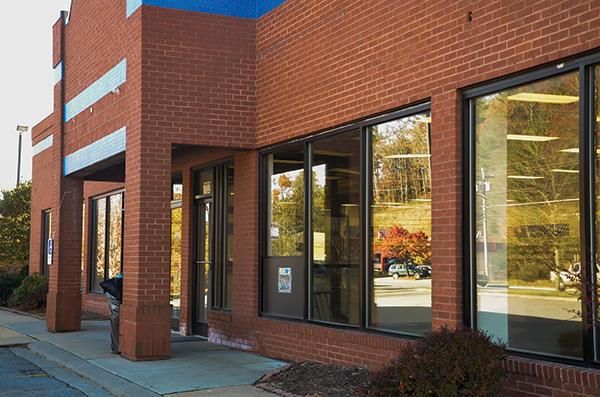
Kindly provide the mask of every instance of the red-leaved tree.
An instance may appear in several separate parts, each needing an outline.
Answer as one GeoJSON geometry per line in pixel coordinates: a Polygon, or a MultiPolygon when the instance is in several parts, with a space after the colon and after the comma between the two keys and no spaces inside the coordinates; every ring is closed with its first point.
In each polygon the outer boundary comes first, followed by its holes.
{"type": "Polygon", "coordinates": [[[401,226],[393,225],[381,242],[381,253],[383,258],[388,258],[411,259],[415,264],[420,265],[430,264],[431,258],[431,238],[421,231],[411,233],[401,226]]]}

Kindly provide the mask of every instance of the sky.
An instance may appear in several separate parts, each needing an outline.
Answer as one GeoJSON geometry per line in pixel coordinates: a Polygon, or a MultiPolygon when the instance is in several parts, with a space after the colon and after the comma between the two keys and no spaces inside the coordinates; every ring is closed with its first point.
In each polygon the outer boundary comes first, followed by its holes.
{"type": "MultiPolygon", "coordinates": [[[[31,128],[53,111],[53,96],[54,74],[52,67],[52,26],[58,19],[61,10],[69,10],[71,0],[20,0],[5,2],[2,7],[4,17],[0,27],[0,45],[3,60],[0,64],[0,138],[0,190],[13,188],[16,183],[18,140],[17,125],[26,125],[31,128]]],[[[27,132],[23,137],[21,181],[31,180],[31,133],[27,132]]]]}

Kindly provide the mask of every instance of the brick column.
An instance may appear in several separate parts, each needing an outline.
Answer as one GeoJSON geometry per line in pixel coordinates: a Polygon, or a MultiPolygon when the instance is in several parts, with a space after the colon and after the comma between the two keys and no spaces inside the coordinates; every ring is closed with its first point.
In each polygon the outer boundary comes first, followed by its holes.
{"type": "MultiPolygon", "coordinates": [[[[53,187],[51,195],[52,205],[52,233],[51,237],[54,241],[54,252],[52,264],[49,269],[49,292],[47,298],[47,327],[50,332],[63,332],[76,331],[80,330],[81,314],[81,264],[83,181],[80,177],[63,177],[64,138],[65,126],[63,122],[64,114],[64,99],[65,77],[63,72],[63,77],[60,83],[54,86],[54,114],[58,115],[60,129],[54,133],[54,142],[51,151],[52,156],[50,167],[51,178],[43,182],[53,187]]],[[[61,11],[61,17],[53,27],[53,66],[57,66],[64,57],[64,29],[67,13],[61,11]]]]}
{"type": "Polygon", "coordinates": [[[192,315],[191,311],[192,301],[192,287],[193,283],[191,278],[193,273],[191,267],[193,230],[192,226],[194,223],[192,219],[193,213],[193,174],[188,166],[182,170],[182,182],[183,186],[182,199],[182,230],[181,253],[181,297],[180,320],[180,332],[186,335],[190,335],[192,331],[191,327],[192,315]]]}
{"type": "MultiPolygon", "coordinates": [[[[83,184],[82,178],[68,177],[58,178],[63,189],[57,189],[52,222],[54,245],[53,263],[50,267],[49,291],[47,299],[47,327],[50,332],[63,332],[76,331],[80,330],[81,306],[81,294],[80,290],[81,276],[82,220],[83,184]]],[[[55,171],[60,172],[60,167],[54,159],[54,165],[55,171]]],[[[57,147],[55,152],[60,152],[57,147]]]]}
{"type": "Polygon", "coordinates": [[[126,156],[124,259],[124,300],[121,309],[121,353],[125,358],[136,361],[166,359],[170,354],[170,313],[169,298],[170,276],[170,199],[171,177],[171,147],[160,136],[134,128],[128,129],[126,156]]]}
{"type": "Polygon", "coordinates": [[[257,151],[235,153],[234,159],[235,175],[234,188],[235,192],[234,201],[234,228],[235,232],[234,245],[234,260],[232,302],[233,328],[243,333],[237,336],[244,340],[235,342],[246,345],[256,345],[255,336],[247,331],[255,329],[258,310],[258,230],[259,164],[257,151]]]}
{"type": "Polygon", "coordinates": [[[452,327],[461,326],[463,322],[462,275],[462,263],[461,246],[462,242],[461,173],[461,129],[460,125],[461,115],[460,96],[456,90],[448,90],[443,92],[439,92],[432,96],[432,184],[432,266],[434,270],[432,276],[432,324],[434,329],[446,324],[452,327]]]}

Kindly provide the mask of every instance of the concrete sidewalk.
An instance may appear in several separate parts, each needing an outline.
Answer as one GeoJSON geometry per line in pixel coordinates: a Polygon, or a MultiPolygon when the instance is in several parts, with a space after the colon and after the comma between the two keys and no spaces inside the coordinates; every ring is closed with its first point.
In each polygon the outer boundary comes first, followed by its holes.
{"type": "Polygon", "coordinates": [[[143,362],[132,362],[110,353],[109,339],[110,325],[107,321],[83,321],[81,332],[53,334],[47,331],[45,322],[38,319],[0,310],[0,345],[27,345],[30,351],[94,382],[114,395],[138,396],[179,395],[187,397],[198,396],[253,396],[260,397],[273,395],[251,386],[260,377],[281,367],[285,363],[249,353],[232,350],[222,346],[209,343],[202,338],[181,336],[177,334],[172,334],[172,351],[170,360],[143,362]]]}

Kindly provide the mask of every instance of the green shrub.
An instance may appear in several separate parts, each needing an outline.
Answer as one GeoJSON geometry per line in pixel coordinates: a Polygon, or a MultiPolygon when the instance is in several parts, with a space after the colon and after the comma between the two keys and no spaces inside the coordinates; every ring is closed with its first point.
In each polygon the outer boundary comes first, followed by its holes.
{"type": "Polygon", "coordinates": [[[489,336],[479,331],[467,330],[454,330],[445,327],[431,333],[419,342],[406,345],[400,357],[395,360],[387,367],[377,372],[373,373],[363,393],[371,397],[413,396],[422,397],[491,397],[499,394],[504,373],[499,364],[504,358],[505,347],[493,343],[489,336]]]}
{"type": "Polygon", "coordinates": [[[24,267],[20,272],[10,271],[0,271],[0,305],[6,305],[15,288],[17,288],[21,283],[27,276],[28,267],[24,267]]]}
{"type": "Polygon", "coordinates": [[[27,310],[45,307],[48,290],[48,280],[46,276],[37,273],[29,276],[22,281],[21,285],[14,290],[9,300],[9,305],[23,310],[27,310]]]}

